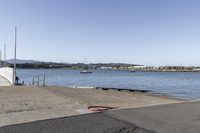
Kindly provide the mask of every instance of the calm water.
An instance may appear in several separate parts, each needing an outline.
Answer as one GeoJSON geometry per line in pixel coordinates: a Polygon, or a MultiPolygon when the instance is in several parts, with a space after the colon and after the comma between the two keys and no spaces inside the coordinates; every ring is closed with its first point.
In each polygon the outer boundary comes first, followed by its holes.
{"type": "Polygon", "coordinates": [[[24,80],[26,84],[32,83],[32,77],[38,74],[45,73],[47,77],[47,85],[66,86],[89,86],[108,87],[127,88],[151,90],[154,93],[159,93],[166,94],[172,96],[184,98],[195,99],[200,99],[200,73],[190,72],[171,73],[165,72],[140,72],[132,73],[124,71],[99,70],[93,71],[93,74],[80,74],[78,70],[44,69],[18,69],[17,73],[21,80],[24,80]]]}

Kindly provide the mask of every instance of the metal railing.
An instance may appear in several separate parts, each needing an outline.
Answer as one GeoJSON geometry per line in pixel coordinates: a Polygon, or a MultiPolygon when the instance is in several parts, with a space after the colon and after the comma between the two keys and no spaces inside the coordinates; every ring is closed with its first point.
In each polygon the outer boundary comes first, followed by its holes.
{"type": "Polygon", "coordinates": [[[38,74],[40,75],[33,76],[32,85],[34,85],[41,86],[39,85],[45,86],[46,82],[46,75],[44,74],[38,74]],[[42,84],[41,85],[41,83],[42,83],[42,84]]]}

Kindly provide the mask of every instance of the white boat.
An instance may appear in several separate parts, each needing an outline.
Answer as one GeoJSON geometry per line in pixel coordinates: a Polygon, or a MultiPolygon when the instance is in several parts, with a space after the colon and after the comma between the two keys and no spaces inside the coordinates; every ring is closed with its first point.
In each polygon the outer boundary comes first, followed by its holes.
{"type": "Polygon", "coordinates": [[[80,74],[92,74],[92,71],[87,70],[84,70],[80,71],[80,74]]]}
{"type": "MultiPolygon", "coordinates": [[[[84,68],[84,70],[82,70],[81,69],[80,74],[92,74],[92,71],[86,70],[89,68],[84,68]]],[[[86,57],[84,60],[84,64],[86,64],[86,57]]]]}
{"type": "Polygon", "coordinates": [[[136,70],[132,70],[129,72],[133,73],[137,71],[136,70]]]}

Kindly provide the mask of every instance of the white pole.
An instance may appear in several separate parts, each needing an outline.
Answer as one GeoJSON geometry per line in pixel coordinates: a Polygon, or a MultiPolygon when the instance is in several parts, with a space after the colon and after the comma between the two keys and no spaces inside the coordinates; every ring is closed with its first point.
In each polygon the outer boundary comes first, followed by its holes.
{"type": "Polygon", "coordinates": [[[0,67],[2,67],[2,51],[0,49],[0,67]]]}
{"type": "Polygon", "coordinates": [[[14,66],[13,79],[13,85],[15,85],[16,81],[16,52],[17,38],[17,27],[15,27],[15,40],[14,53],[14,66]]]}
{"type": "Polygon", "coordinates": [[[4,67],[6,67],[6,44],[4,44],[4,67]]]}

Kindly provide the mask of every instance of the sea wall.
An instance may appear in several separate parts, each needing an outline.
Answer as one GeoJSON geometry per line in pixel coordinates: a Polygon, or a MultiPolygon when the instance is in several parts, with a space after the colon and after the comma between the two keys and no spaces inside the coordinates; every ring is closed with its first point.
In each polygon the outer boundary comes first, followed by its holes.
{"type": "Polygon", "coordinates": [[[3,78],[7,79],[12,85],[14,81],[13,77],[15,76],[13,76],[14,72],[14,69],[9,67],[2,67],[4,68],[0,68],[0,76],[5,77],[3,78]]]}

